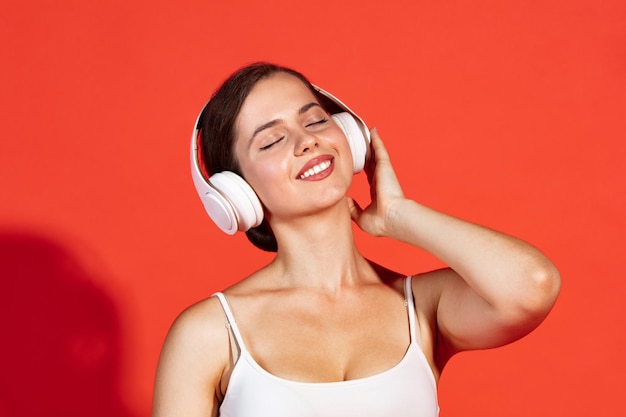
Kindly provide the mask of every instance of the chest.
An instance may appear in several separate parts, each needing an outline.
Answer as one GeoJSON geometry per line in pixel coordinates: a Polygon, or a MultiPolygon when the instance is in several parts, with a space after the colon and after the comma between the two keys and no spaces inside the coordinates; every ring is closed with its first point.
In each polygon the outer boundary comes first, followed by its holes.
{"type": "Polygon", "coordinates": [[[269,304],[257,309],[254,314],[243,314],[243,318],[237,321],[248,351],[258,365],[271,374],[291,380],[310,382],[331,382],[353,380],[384,372],[399,363],[404,356],[410,343],[409,320],[403,297],[393,296],[366,297],[343,300],[339,302],[315,299],[303,299],[269,304]]]}

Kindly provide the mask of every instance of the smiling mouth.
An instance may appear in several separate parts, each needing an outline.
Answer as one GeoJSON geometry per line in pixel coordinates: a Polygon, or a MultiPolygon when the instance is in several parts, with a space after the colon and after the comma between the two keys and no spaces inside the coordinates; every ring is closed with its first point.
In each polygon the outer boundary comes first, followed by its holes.
{"type": "Polygon", "coordinates": [[[305,179],[313,175],[317,174],[326,170],[331,166],[331,162],[332,161],[328,160],[320,163],[309,169],[299,176],[299,179],[305,179]]]}

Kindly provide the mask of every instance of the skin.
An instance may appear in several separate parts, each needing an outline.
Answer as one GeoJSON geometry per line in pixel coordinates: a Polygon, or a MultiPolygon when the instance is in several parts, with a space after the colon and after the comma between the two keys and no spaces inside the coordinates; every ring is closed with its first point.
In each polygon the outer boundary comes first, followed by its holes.
{"type": "MultiPolygon", "coordinates": [[[[405,274],[390,271],[365,259],[354,245],[352,222],[371,235],[388,237],[419,247],[439,257],[450,268],[414,275],[413,290],[420,327],[420,344],[437,380],[451,356],[464,350],[492,348],[515,341],[530,332],[544,319],[555,302],[561,282],[557,269],[541,252],[517,238],[440,213],[404,196],[378,131],[371,130],[373,157],[365,170],[371,187],[372,202],[363,207],[346,195],[352,179],[352,162],[349,147],[340,129],[316,106],[308,107],[316,99],[301,81],[289,75],[278,74],[259,82],[249,94],[237,119],[235,150],[245,178],[261,198],[278,243],[278,253],[271,263],[224,291],[252,357],[270,373],[292,380],[314,382],[342,381],[370,376],[395,366],[405,354],[409,341],[402,283],[405,274]],[[311,162],[332,160],[330,172],[303,181],[299,175],[311,162]]],[[[209,298],[186,309],[175,321],[164,344],[158,368],[153,409],[153,417],[217,415],[234,364],[223,311],[216,298],[209,298]]]]}

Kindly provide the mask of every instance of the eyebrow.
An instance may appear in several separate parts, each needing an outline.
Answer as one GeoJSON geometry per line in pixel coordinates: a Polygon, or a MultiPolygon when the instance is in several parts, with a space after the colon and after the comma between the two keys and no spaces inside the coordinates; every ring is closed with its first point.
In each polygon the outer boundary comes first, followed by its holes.
{"type": "MultiPolygon", "coordinates": [[[[251,144],[256,136],[263,131],[277,125],[283,121],[280,119],[274,119],[256,128],[253,133],[248,143],[251,144]]],[[[309,110],[314,107],[321,107],[319,103],[314,102],[310,102],[301,107],[298,111],[298,115],[301,115],[305,113],[309,110]]]]}

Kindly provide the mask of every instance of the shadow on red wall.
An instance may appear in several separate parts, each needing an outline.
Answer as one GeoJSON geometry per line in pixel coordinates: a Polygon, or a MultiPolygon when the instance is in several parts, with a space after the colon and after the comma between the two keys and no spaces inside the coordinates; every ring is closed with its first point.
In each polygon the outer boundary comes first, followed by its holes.
{"type": "Polygon", "coordinates": [[[118,388],[121,353],[120,326],[117,311],[111,298],[97,285],[95,277],[62,245],[45,237],[26,232],[0,231],[0,305],[2,341],[0,345],[0,416],[18,417],[63,416],[71,417],[86,416],[111,416],[132,417],[123,404],[118,388]]]}

